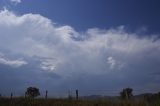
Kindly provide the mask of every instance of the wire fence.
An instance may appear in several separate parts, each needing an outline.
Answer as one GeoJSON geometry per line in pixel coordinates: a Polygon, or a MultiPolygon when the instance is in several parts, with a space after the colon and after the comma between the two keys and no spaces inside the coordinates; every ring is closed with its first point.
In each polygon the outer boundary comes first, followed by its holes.
{"type": "MultiPolygon", "coordinates": [[[[40,95],[41,93],[40,97],[48,98],[49,97],[62,97],[60,98],[66,97],[73,96],[71,97],[76,97],[76,95],[81,96],[120,96],[120,92],[124,89],[118,90],[110,90],[112,89],[104,90],[93,90],[95,89],[89,90],[80,90],[77,89],[73,90],[68,90],[67,92],[67,90],[63,92],[56,92],[55,90],[55,93],[53,89],[53,91],[47,91],[49,90],[44,91],[40,91],[40,95]]],[[[148,89],[133,89],[133,95],[136,95],[148,93],[156,93],[160,92],[160,89],[159,91],[155,91],[148,89]]],[[[25,97],[25,92],[22,94],[18,94],[18,91],[17,93],[13,92],[6,94],[0,93],[0,97],[11,97],[9,98],[18,97],[25,97]]]]}

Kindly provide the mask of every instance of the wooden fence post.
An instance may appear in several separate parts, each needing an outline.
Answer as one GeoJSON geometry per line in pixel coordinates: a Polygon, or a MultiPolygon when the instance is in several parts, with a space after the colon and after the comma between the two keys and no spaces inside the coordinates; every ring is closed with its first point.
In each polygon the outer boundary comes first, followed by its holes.
{"type": "Polygon", "coordinates": [[[11,101],[13,97],[13,93],[11,93],[10,97],[11,101]]]}
{"type": "Polygon", "coordinates": [[[78,100],[78,90],[76,90],[76,100],[78,100]]]}
{"type": "Polygon", "coordinates": [[[48,91],[46,89],[45,99],[49,98],[48,97],[48,91]]]}

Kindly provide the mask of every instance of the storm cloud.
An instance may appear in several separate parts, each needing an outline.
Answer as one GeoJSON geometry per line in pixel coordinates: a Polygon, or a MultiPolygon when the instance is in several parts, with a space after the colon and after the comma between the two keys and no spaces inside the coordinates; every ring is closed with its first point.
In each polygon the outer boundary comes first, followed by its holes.
{"type": "MultiPolygon", "coordinates": [[[[1,69],[0,80],[1,85],[5,83],[5,87],[12,88],[13,91],[18,92],[20,89],[22,93],[26,86],[34,85],[40,87],[40,89],[49,89],[52,94],[59,95],[63,94],[69,89],[79,89],[85,94],[98,94],[101,90],[105,95],[111,89],[117,93],[124,87],[132,87],[139,90],[136,92],[149,91],[158,91],[159,82],[160,80],[155,73],[160,73],[160,67],[159,69],[160,61],[160,41],[158,37],[160,35],[147,35],[143,37],[139,34],[132,32],[128,32],[125,30],[125,26],[120,26],[116,28],[107,29],[91,28],[83,32],[78,32],[72,27],[68,25],[58,25],[53,21],[39,14],[34,14],[30,13],[22,15],[15,14],[14,12],[5,9],[0,12],[0,64],[1,69]],[[16,81],[20,82],[17,84],[12,84],[16,81]],[[8,67],[14,65],[17,67],[8,67]]],[[[2,91],[6,88],[1,88],[0,90],[2,91]]],[[[9,88],[7,92],[11,92],[9,88]]]]}

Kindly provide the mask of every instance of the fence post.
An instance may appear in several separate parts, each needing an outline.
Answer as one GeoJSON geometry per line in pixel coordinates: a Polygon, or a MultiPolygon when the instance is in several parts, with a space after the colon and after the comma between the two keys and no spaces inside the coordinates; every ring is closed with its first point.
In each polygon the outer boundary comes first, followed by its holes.
{"type": "Polygon", "coordinates": [[[46,89],[45,99],[49,98],[48,97],[48,91],[46,89]]]}
{"type": "Polygon", "coordinates": [[[11,93],[10,97],[11,101],[13,97],[13,93],[11,93]]]}
{"type": "Polygon", "coordinates": [[[76,100],[78,100],[78,90],[76,90],[76,100]]]}

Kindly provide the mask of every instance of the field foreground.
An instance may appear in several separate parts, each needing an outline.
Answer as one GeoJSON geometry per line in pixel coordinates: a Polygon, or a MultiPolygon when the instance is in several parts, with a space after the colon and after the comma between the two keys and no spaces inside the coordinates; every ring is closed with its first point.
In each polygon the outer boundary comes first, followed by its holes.
{"type": "Polygon", "coordinates": [[[148,102],[144,100],[127,100],[129,101],[123,100],[112,101],[110,100],[76,100],[60,99],[36,99],[32,100],[34,99],[17,98],[11,98],[13,99],[7,98],[1,98],[0,101],[0,106],[160,106],[160,100],[156,100],[152,102],[148,102]]]}

